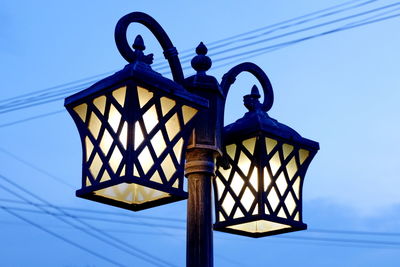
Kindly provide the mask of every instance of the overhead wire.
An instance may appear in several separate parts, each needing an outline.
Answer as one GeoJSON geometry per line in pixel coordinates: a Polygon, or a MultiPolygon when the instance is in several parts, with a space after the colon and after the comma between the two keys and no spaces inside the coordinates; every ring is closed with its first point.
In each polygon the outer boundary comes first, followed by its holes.
{"type": "MultiPolygon", "coordinates": [[[[43,104],[54,101],[62,99],[61,95],[65,97],[65,93],[79,90],[80,89],[87,84],[86,83],[70,88],[63,89],[65,91],[56,92],[47,96],[40,95],[33,98],[20,100],[15,102],[9,103],[5,105],[0,106],[0,114],[1,114],[17,110],[21,108],[25,108],[43,104]],[[44,99],[43,98],[48,99],[48,101],[39,101],[44,99]]],[[[390,7],[391,5],[387,6],[381,7],[380,8],[371,10],[366,12],[362,12],[364,15],[370,12],[375,12],[381,9],[390,7]]],[[[359,5],[363,5],[367,4],[371,2],[371,1],[366,1],[358,4],[355,6],[350,7],[354,8],[359,5]]],[[[361,16],[358,14],[349,17],[361,16]]],[[[190,68],[191,67],[185,66],[184,69],[190,68]]],[[[338,20],[348,19],[347,17],[338,20]]],[[[232,58],[234,56],[229,56],[228,59],[232,58]]],[[[221,51],[216,53],[221,55],[221,51]]],[[[287,33],[284,35],[288,37],[287,33]]],[[[329,23],[334,23],[332,22],[326,22],[329,23]]],[[[279,38],[277,37],[271,37],[274,38],[279,38]]],[[[155,68],[159,71],[160,69],[155,68]]],[[[93,81],[87,82],[92,83],[93,81]]],[[[316,27],[315,25],[312,27],[316,27]]],[[[286,28],[290,28],[289,26],[286,28]]],[[[292,34],[298,33],[296,32],[292,34]]],[[[356,2],[358,1],[353,1],[356,2]]],[[[392,4],[395,5],[397,4],[392,4]]],[[[236,56],[238,55],[233,55],[236,56]]],[[[168,73],[170,72],[165,72],[168,73]]]]}
{"type": "MultiPolygon", "coordinates": [[[[85,222],[85,221],[73,216],[68,216],[68,213],[40,197],[29,190],[23,187],[5,176],[0,174],[0,178],[17,188],[26,194],[40,201],[41,202],[49,205],[53,208],[64,214],[80,224],[87,228],[82,228],[82,227],[70,222],[63,217],[54,215],[50,213],[49,214],[62,221],[83,232],[88,235],[97,239],[105,243],[140,259],[156,266],[174,266],[173,264],[169,263],[164,260],[149,253],[117,238],[111,235],[100,230],[96,227],[85,222]]],[[[17,193],[13,190],[7,187],[0,183],[1,188],[22,200],[34,206],[34,204],[25,197],[17,193]]],[[[38,209],[48,212],[44,207],[37,206],[38,209]]]]}
{"type": "Polygon", "coordinates": [[[103,255],[85,247],[76,242],[73,241],[67,238],[62,235],[48,229],[17,213],[1,205],[0,206],[1,210],[2,209],[6,212],[16,217],[37,228],[71,245],[89,253],[90,254],[106,261],[114,265],[123,267],[126,266],[113,260],[103,255]]]}

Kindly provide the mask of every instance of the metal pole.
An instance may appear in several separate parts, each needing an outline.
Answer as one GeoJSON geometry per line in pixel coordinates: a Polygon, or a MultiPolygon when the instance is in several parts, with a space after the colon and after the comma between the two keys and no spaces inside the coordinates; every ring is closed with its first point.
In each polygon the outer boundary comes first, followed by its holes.
{"type": "Polygon", "coordinates": [[[213,245],[212,222],[212,205],[211,190],[212,178],[214,174],[215,164],[215,151],[206,149],[193,149],[187,152],[186,174],[188,181],[188,192],[189,194],[187,210],[187,267],[213,267],[213,245]]]}

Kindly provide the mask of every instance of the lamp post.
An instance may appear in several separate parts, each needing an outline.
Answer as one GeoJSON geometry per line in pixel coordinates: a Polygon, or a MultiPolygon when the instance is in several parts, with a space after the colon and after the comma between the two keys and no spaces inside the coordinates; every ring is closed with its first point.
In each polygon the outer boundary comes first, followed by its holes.
{"type": "Polygon", "coordinates": [[[187,213],[187,266],[213,266],[212,209],[212,187],[214,187],[216,220],[214,230],[256,237],[306,229],[306,225],[302,223],[301,189],[307,167],[319,148],[318,143],[301,137],[297,132],[269,117],[266,112],[271,108],[273,101],[272,87],[265,73],[256,64],[244,63],[231,69],[223,78],[221,84],[212,76],[205,74],[213,65],[202,42],[196,49],[196,54],[191,63],[197,74],[185,79],[176,49],[163,29],[152,17],[140,12],[133,12],[121,18],[116,27],[115,39],[119,52],[130,63],[120,71],[98,82],[87,89],[65,99],[65,106],[76,123],[81,139],[83,153],[82,164],[82,188],[76,191],[76,196],[127,209],[136,211],[188,198],[187,213]],[[262,104],[257,100],[260,96],[257,88],[253,87],[251,94],[244,96],[244,104],[249,110],[242,119],[224,128],[223,121],[226,96],[237,75],[245,70],[258,78],[264,92],[264,100],[262,104]],[[153,33],[161,45],[172,72],[173,81],[150,69],[154,56],[144,54],[145,46],[141,36],[137,36],[131,49],[127,40],[126,31],[130,23],[141,23],[153,33]],[[184,174],[188,180],[188,193],[184,192],[183,184],[184,174]]]}

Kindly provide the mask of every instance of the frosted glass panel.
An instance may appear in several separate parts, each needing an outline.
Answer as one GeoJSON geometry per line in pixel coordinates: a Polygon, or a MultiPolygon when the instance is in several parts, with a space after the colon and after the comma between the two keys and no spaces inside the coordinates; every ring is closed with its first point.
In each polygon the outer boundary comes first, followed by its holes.
{"type": "Polygon", "coordinates": [[[151,141],[152,146],[156,153],[157,157],[159,157],[164,151],[166,147],[166,143],[165,142],[161,131],[158,131],[154,136],[151,141]]]}
{"type": "Polygon", "coordinates": [[[119,166],[123,158],[121,153],[117,147],[116,146],[111,156],[109,164],[110,164],[110,166],[114,172],[115,173],[116,173],[119,166]]]}
{"type": "Polygon", "coordinates": [[[272,153],[271,152],[277,144],[277,141],[273,139],[269,138],[266,138],[266,149],[268,154],[272,153]]]}
{"type": "Polygon", "coordinates": [[[166,126],[166,128],[169,139],[171,140],[179,133],[181,129],[180,128],[179,122],[177,114],[175,114],[167,121],[166,126]]]}
{"type": "Polygon", "coordinates": [[[271,222],[263,220],[259,220],[253,222],[245,223],[232,226],[228,226],[228,228],[239,230],[252,233],[263,233],[281,229],[292,228],[288,225],[271,222]]]}
{"type": "Polygon", "coordinates": [[[147,133],[150,133],[157,124],[158,123],[158,119],[155,106],[154,105],[148,110],[147,110],[143,116],[143,119],[147,133]]]}
{"type": "Polygon", "coordinates": [[[292,152],[294,147],[291,145],[285,144],[284,143],[282,147],[283,151],[284,159],[286,159],[291,152],[292,152]]]}
{"type": "Polygon", "coordinates": [[[101,96],[96,98],[93,100],[93,103],[100,112],[104,115],[106,102],[106,98],[105,96],[101,96]]]}
{"type": "Polygon", "coordinates": [[[171,196],[169,194],[161,191],[139,185],[135,184],[129,184],[124,183],[96,191],[95,190],[94,194],[101,196],[130,204],[139,204],[171,196]]]}
{"type": "Polygon", "coordinates": [[[150,153],[148,147],[145,147],[138,157],[138,161],[139,161],[142,167],[144,173],[146,174],[153,165],[154,163],[150,153]]]}
{"type": "Polygon", "coordinates": [[[79,105],[73,108],[73,109],[78,115],[82,120],[84,123],[85,121],[87,110],[87,104],[82,104],[80,105],[79,105]]]}
{"type": "Polygon", "coordinates": [[[162,112],[163,116],[165,116],[176,104],[177,103],[173,100],[166,97],[163,97],[160,99],[162,112]]]}
{"type": "Polygon", "coordinates": [[[138,87],[138,95],[140,107],[141,108],[153,97],[153,93],[144,88],[140,87],[138,87]]]}
{"type": "Polygon", "coordinates": [[[109,116],[108,118],[108,122],[113,129],[114,133],[118,133],[117,132],[121,119],[121,115],[117,109],[116,109],[114,105],[111,105],[110,108],[109,116]]]}
{"type": "Polygon", "coordinates": [[[252,154],[254,154],[255,142],[256,144],[256,138],[254,137],[255,138],[248,139],[242,142],[243,146],[252,154]]]}
{"type": "Polygon", "coordinates": [[[183,105],[185,106],[182,107],[183,117],[184,124],[186,124],[194,117],[197,112],[197,110],[191,107],[183,105]]]}
{"type": "Polygon", "coordinates": [[[89,130],[93,136],[97,139],[101,126],[101,122],[97,116],[92,112],[90,117],[89,126],[89,130]]]}
{"type": "Polygon", "coordinates": [[[124,103],[126,94],[126,86],[122,87],[116,90],[112,93],[113,96],[122,107],[124,107],[124,103]]]}

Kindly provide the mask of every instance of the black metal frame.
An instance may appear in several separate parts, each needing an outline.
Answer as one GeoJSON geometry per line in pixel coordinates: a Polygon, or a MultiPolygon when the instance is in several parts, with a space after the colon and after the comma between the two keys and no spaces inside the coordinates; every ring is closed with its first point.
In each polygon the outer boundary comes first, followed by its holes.
{"type": "Polygon", "coordinates": [[[216,222],[214,226],[214,230],[254,237],[259,237],[306,229],[307,227],[302,221],[302,187],[306,171],[309,164],[319,148],[318,143],[301,137],[297,132],[269,117],[266,113],[273,105],[273,93],[271,84],[266,74],[259,67],[252,63],[243,63],[236,66],[224,75],[221,85],[225,96],[238,75],[244,71],[250,72],[258,79],[262,86],[264,93],[264,101],[262,105],[258,101],[259,95],[258,90],[254,87],[251,94],[244,97],[245,103],[249,110],[244,117],[233,123],[224,127],[223,139],[224,143],[224,160],[219,161],[218,168],[232,167],[229,178],[226,182],[219,168],[213,182],[214,187],[216,222]],[[288,228],[260,233],[254,233],[233,229],[228,227],[248,222],[253,222],[258,220],[264,220],[288,225],[288,228]],[[248,212],[240,203],[240,200],[246,188],[251,189],[254,199],[252,206],[248,212]],[[251,166],[248,174],[244,174],[238,167],[239,155],[242,151],[251,161],[251,166]],[[238,197],[232,190],[231,184],[235,172],[239,173],[244,183],[238,197]],[[273,175],[269,162],[274,154],[279,152],[279,158],[282,165],[278,171],[273,175]],[[282,196],[275,183],[281,172],[284,174],[287,185],[286,191],[282,196]],[[296,208],[290,215],[284,203],[289,193],[295,196],[296,208]],[[226,214],[222,206],[228,192],[235,202],[230,214],[226,214]],[[279,199],[278,206],[273,210],[268,201],[267,196],[271,190],[275,190],[279,199]],[[255,150],[253,154],[245,149],[241,142],[250,138],[256,138],[255,150]],[[285,167],[294,156],[297,170],[290,180],[285,167]],[[269,137],[279,142],[268,155],[266,149],[265,138],[269,137]],[[253,170],[257,170],[258,189],[252,188],[249,181],[253,170]],[[306,149],[310,154],[304,162],[300,165],[298,153],[299,149],[306,149]],[[236,154],[233,159],[228,156],[225,147],[231,144],[236,144],[236,154]],[[284,143],[295,147],[285,159],[281,148],[284,143]],[[225,184],[225,188],[219,200],[216,178],[225,184]],[[296,179],[300,179],[299,196],[294,193],[292,187],[296,179]],[[271,183],[268,188],[264,189],[263,175],[271,176],[271,183]],[[239,208],[244,217],[234,219],[235,210],[239,208]],[[282,208],[287,218],[278,217],[277,213],[282,208]],[[299,217],[297,221],[293,219],[298,212],[299,217]],[[254,208],[258,206],[258,210],[254,216],[254,208]],[[220,212],[225,217],[220,219],[220,212]],[[263,173],[266,168],[269,174],[263,173]],[[267,213],[265,207],[268,207],[267,213]]]}
{"type": "Polygon", "coordinates": [[[65,105],[77,125],[81,138],[82,148],[85,153],[85,138],[89,137],[94,147],[91,157],[86,163],[86,156],[83,152],[82,188],[76,192],[77,196],[136,211],[188,198],[183,188],[185,154],[183,149],[180,159],[174,158],[172,151],[174,145],[182,138],[185,148],[194,125],[194,120],[189,121],[185,126],[183,121],[182,106],[185,105],[200,110],[208,106],[207,100],[187,92],[181,85],[183,78],[182,69],[174,47],[166,34],[155,20],[143,13],[134,12],[124,17],[118,22],[115,33],[117,46],[123,57],[130,62],[124,69],[102,80],[85,90],[66,98],[65,105]],[[134,46],[135,52],[127,45],[126,34],[127,27],[132,22],[142,23],[154,33],[164,49],[164,53],[169,61],[175,81],[171,81],[151,69],[152,56],[143,55],[144,45],[140,35],[136,38],[134,46]],[[129,204],[97,195],[93,192],[122,183],[133,183],[145,186],[169,193],[170,197],[156,200],[148,203],[136,204],[129,204]],[[111,102],[123,117],[115,134],[110,129],[106,119],[111,102]],[[147,132],[141,117],[152,106],[156,107],[158,118],[157,124],[151,132],[147,132]],[[158,158],[148,139],[152,137],[160,130],[162,132],[163,138],[167,145],[165,150],[158,158]],[[164,123],[177,113],[181,130],[173,139],[169,140],[164,123]],[[154,161],[154,166],[146,173],[141,169],[141,165],[137,158],[140,153],[147,146],[154,161]],[[99,142],[106,127],[114,139],[109,155],[104,155],[99,147],[99,142]],[[171,155],[173,161],[177,172],[167,181],[160,165],[167,155],[171,155]],[[118,148],[123,155],[123,160],[115,174],[106,163],[110,160],[114,146],[118,148]],[[88,116],[93,113],[100,119],[102,126],[97,140],[91,135],[88,126],[89,120],[88,116]],[[153,92],[154,96],[145,106],[139,108],[138,98],[136,91],[137,86],[143,87],[153,92]],[[111,96],[112,91],[123,86],[127,86],[126,98],[124,107],[118,104],[111,96]],[[161,96],[176,100],[176,104],[164,117],[161,113],[160,100],[161,96]],[[103,165],[97,177],[92,177],[89,169],[95,154],[101,157],[103,165]],[[93,105],[92,100],[103,95],[107,95],[107,103],[106,112],[103,116],[93,105]],[[133,123],[138,121],[145,140],[135,149],[133,143],[134,128],[133,123]],[[128,123],[128,139],[127,150],[123,149],[122,144],[117,141],[124,121],[128,123]],[[72,108],[84,103],[88,104],[87,117],[83,122],[72,108]],[[157,170],[164,184],[153,182],[149,180],[157,170]],[[99,181],[106,168],[111,178],[104,182],[99,181]],[[137,167],[140,177],[134,177],[132,169],[134,164],[137,167]],[[179,187],[174,189],[171,185],[178,179],[179,187]],[[124,165],[127,174],[120,175],[124,165]],[[90,181],[91,186],[86,186],[86,176],[90,181]]]}

